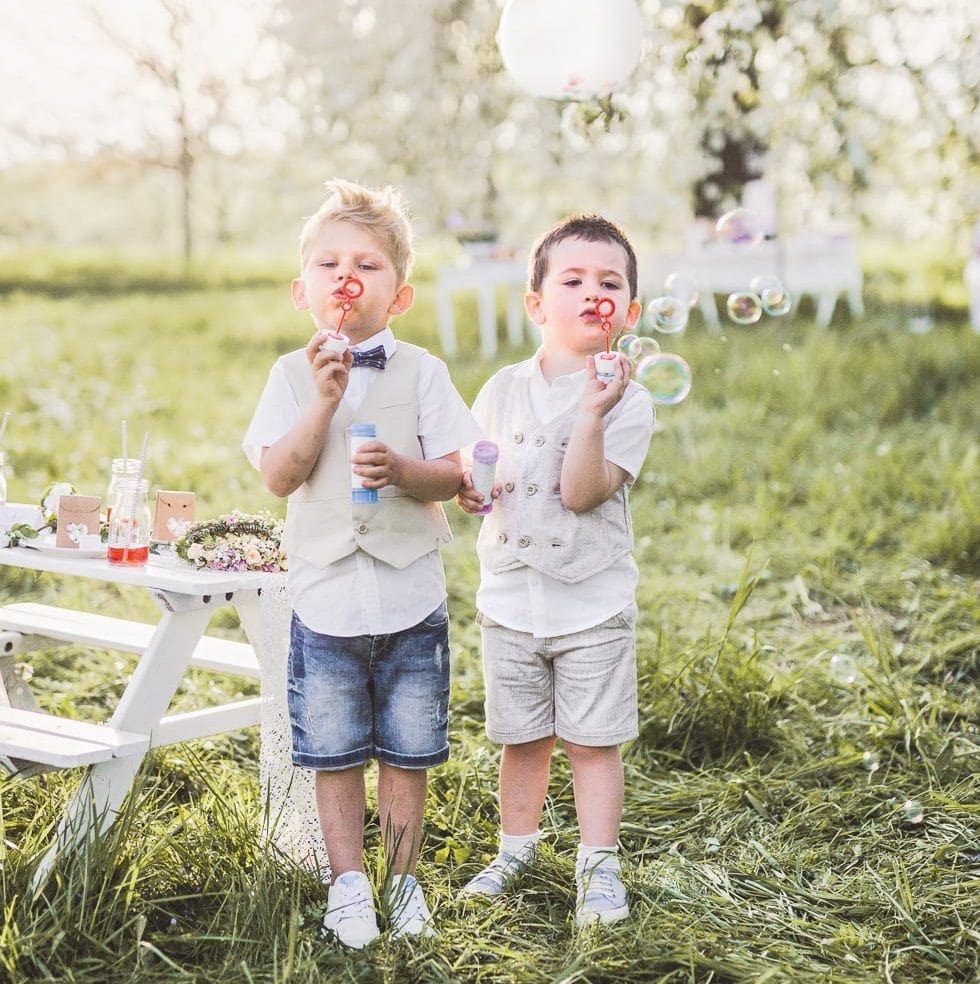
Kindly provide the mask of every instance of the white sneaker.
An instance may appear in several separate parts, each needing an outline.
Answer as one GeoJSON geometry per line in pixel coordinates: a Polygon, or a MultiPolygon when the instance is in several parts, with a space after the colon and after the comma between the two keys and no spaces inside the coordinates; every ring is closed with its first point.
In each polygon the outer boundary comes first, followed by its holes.
{"type": "Polygon", "coordinates": [[[462,894],[495,897],[504,894],[517,878],[534,859],[536,851],[536,845],[532,843],[516,853],[501,850],[491,862],[462,888],[462,894]]]}
{"type": "Polygon", "coordinates": [[[358,871],[349,871],[338,876],[330,886],[328,892],[328,908],[323,920],[322,936],[332,932],[342,944],[350,948],[359,949],[372,942],[379,934],[371,885],[366,875],[358,871]]]}
{"type": "Polygon", "coordinates": [[[598,863],[579,868],[576,873],[577,897],[575,922],[578,928],[595,923],[610,924],[626,918],[629,914],[628,896],[619,874],[619,861],[614,858],[606,858],[598,863]]]}
{"type": "Polygon", "coordinates": [[[414,875],[395,876],[388,896],[389,922],[392,938],[407,936],[416,936],[433,937],[438,934],[432,925],[432,917],[424,898],[421,888],[414,875]]]}

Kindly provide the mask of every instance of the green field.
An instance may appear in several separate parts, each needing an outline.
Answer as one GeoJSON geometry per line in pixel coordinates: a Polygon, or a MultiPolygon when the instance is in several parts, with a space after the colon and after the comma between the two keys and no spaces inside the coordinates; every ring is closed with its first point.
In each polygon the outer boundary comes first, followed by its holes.
{"type": "MultiPolygon", "coordinates": [[[[839,317],[827,332],[814,328],[809,313],[708,335],[699,324],[661,341],[692,364],[695,388],[684,405],[661,408],[649,458],[631,497],[641,578],[639,644],[641,737],[626,750],[627,797],[622,839],[634,917],[603,933],[573,930],[575,824],[568,762],[556,756],[541,863],[507,902],[487,906],[457,901],[457,890],[495,851],[497,749],[483,737],[474,544],[477,521],[448,506],[457,539],[445,553],[453,627],[452,759],[432,774],[421,875],[441,936],[418,943],[387,941],[352,956],[318,940],[326,889],[310,875],[278,865],[259,841],[258,731],[169,748],[155,754],[132,802],[97,856],[64,864],[38,901],[29,899],[30,873],[78,776],[66,772],[0,783],[0,979],[79,981],[497,981],[502,982],[975,981],[980,970],[980,700],[978,414],[980,340],[961,313],[947,312],[927,335],[909,335],[902,310],[878,305],[861,324],[839,317]],[[859,673],[852,685],[834,681],[829,659],[850,655],[859,673]]],[[[288,272],[227,259],[190,277],[155,262],[45,262],[13,257],[0,279],[0,408],[14,412],[6,440],[10,501],[33,501],[53,479],[102,495],[124,416],[133,442],[149,430],[151,486],[197,490],[201,518],[236,507],[278,509],[240,453],[240,441],[273,359],[307,339],[310,323],[288,303],[288,272]]],[[[105,719],[134,664],[130,657],[66,648],[34,655],[32,685],[45,709],[93,720],[105,719]]],[[[152,620],[156,610],[139,592],[3,571],[0,602],[26,599],[152,620]]],[[[476,359],[475,303],[458,310],[463,354],[449,366],[467,400],[496,366],[476,359]]],[[[437,349],[431,280],[423,271],[416,307],[395,326],[405,338],[437,349]]],[[[176,700],[180,710],[197,707],[235,687],[199,674],[176,700]]],[[[212,631],[241,637],[232,617],[218,615],[212,631]]],[[[380,867],[376,819],[371,816],[370,862],[380,867]]]]}

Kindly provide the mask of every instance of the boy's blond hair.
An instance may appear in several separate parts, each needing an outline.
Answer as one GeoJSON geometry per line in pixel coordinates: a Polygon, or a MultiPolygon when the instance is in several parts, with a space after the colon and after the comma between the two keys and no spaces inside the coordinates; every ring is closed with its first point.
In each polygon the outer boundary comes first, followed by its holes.
{"type": "Polygon", "coordinates": [[[328,222],[345,221],[366,229],[377,239],[381,248],[393,265],[400,285],[406,282],[413,260],[413,235],[406,208],[399,191],[390,185],[376,190],[337,177],[326,182],[327,196],[315,214],[307,218],[300,235],[301,267],[305,268],[313,242],[321,228],[328,222]]]}

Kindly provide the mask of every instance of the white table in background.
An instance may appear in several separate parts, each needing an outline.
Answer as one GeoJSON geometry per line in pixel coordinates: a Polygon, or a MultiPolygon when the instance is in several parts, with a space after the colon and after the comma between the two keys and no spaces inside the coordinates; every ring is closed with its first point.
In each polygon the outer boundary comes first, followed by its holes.
{"type": "Polygon", "coordinates": [[[460,264],[442,267],[438,272],[436,283],[436,305],[437,321],[443,352],[447,357],[457,354],[457,339],[453,303],[454,295],[460,291],[475,291],[477,295],[481,357],[488,359],[493,358],[497,351],[497,287],[506,287],[506,316],[508,341],[513,345],[520,345],[524,339],[525,313],[523,303],[527,278],[527,267],[524,261],[515,259],[469,258],[460,264]]]}
{"type": "Polygon", "coordinates": [[[166,716],[169,705],[189,666],[194,665],[215,672],[260,677],[255,652],[261,644],[260,593],[274,575],[199,571],[187,565],[151,562],[144,567],[114,567],[105,560],[66,558],[21,547],[0,549],[0,568],[18,568],[146,588],[161,610],[161,618],[155,627],[39,605],[6,604],[0,611],[0,656],[8,657],[41,647],[83,641],[95,647],[139,652],[138,663],[105,729],[25,709],[23,703],[0,686],[0,754],[30,762],[31,729],[37,729],[38,763],[42,766],[60,768],[82,765],[87,769],[59,824],[56,839],[38,867],[35,886],[44,880],[59,850],[77,847],[113,822],[149,748],[231,731],[259,723],[261,698],[228,702],[202,710],[166,716]],[[205,637],[205,630],[216,608],[234,607],[252,647],[205,637]],[[64,734],[61,762],[49,739],[64,734]],[[91,739],[92,749],[86,754],[86,743],[91,739]],[[104,745],[114,746],[108,757],[104,745]],[[92,729],[87,736],[80,728],[92,729]]]}
{"type": "Polygon", "coordinates": [[[803,295],[816,297],[815,322],[824,329],[829,325],[839,295],[845,295],[851,315],[860,317],[864,315],[862,292],[863,276],[855,242],[847,236],[833,237],[765,241],[755,246],[709,243],[671,255],[659,255],[641,263],[641,273],[647,299],[662,294],[664,279],[670,272],[681,271],[692,274],[697,280],[700,294],[699,307],[708,328],[718,330],[720,321],[714,295],[747,290],[753,277],[763,274],[774,274],[780,278],[793,297],[794,308],[803,295]]]}

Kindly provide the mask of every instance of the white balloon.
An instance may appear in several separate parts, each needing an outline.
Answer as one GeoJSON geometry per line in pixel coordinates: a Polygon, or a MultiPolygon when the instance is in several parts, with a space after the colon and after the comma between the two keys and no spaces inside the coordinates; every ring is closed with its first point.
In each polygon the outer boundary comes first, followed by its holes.
{"type": "Polygon", "coordinates": [[[635,0],[508,0],[500,21],[497,39],[505,67],[518,84],[533,95],[555,99],[586,99],[610,94],[628,78],[639,62],[642,52],[643,21],[635,0]]]}

